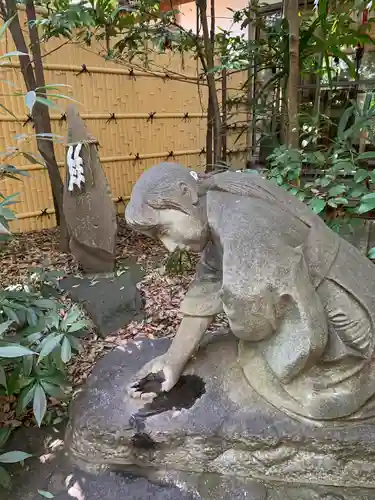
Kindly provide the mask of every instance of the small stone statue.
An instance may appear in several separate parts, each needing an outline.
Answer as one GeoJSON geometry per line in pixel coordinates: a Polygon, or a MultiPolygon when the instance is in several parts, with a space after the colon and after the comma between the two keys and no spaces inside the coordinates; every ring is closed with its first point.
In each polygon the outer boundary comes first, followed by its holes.
{"type": "Polygon", "coordinates": [[[129,226],[142,233],[160,239],[169,251],[181,248],[202,253],[195,278],[181,305],[184,316],[178,331],[167,353],[149,362],[142,368],[129,388],[130,395],[151,400],[156,396],[144,383],[145,376],[159,373],[162,377],[162,391],[170,391],[177,382],[187,363],[199,345],[207,328],[219,312],[226,312],[232,333],[238,338],[238,359],[249,385],[273,406],[292,416],[312,421],[355,420],[374,416],[375,372],[375,266],[354,247],[329,229],[320,217],[290,194],[255,173],[224,172],[204,179],[178,164],[161,163],[144,172],[135,185],[125,215],[129,226]]]}
{"type": "Polygon", "coordinates": [[[66,161],[67,165],[66,180],[64,190],[63,208],[70,235],[70,249],[87,274],[112,273],[115,267],[115,250],[117,226],[115,207],[110,195],[110,190],[97,151],[97,140],[89,134],[83,121],[75,107],[71,104],[66,111],[68,128],[67,151],[66,161]]]}

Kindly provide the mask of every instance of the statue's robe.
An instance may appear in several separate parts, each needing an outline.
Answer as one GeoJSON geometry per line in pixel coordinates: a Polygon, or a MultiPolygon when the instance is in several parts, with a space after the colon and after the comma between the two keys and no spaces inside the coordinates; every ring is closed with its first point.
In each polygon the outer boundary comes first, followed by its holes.
{"type": "Polygon", "coordinates": [[[254,174],[225,173],[213,176],[205,184],[208,223],[211,231],[212,240],[203,253],[197,269],[197,274],[181,305],[181,310],[185,315],[202,316],[226,312],[233,333],[239,338],[239,360],[249,382],[258,393],[275,406],[287,412],[316,420],[367,418],[375,413],[371,400],[375,392],[374,326],[375,306],[375,266],[354,247],[328,228],[321,219],[306,206],[284,190],[254,174]]]}

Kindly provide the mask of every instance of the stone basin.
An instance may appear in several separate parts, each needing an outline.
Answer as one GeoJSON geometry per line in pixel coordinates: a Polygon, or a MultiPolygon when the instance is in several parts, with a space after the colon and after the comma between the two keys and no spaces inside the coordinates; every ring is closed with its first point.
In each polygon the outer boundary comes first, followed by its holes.
{"type": "Polygon", "coordinates": [[[358,500],[375,498],[375,429],[373,423],[317,426],[292,419],[263,400],[251,389],[237,361],[237,341],[230,333],[221,331],[208,336],[195,357],[191,360],[177,385],[170,393],[160,395],[151,404],[128,398],[125,389],[139,368],[152,358],[165,352],[170,344],[168,339],[152,340],[142,339],[113,350],[98,362],[86,384],[73,401],[66,439],[72,462],[87,472],[127,471],[157,482],[179,485],[203,498],[223,499],[223,491],[231,492],[225,498],[238,498],[234,492],[238,490],[251,492],[245,498],[321,498],[329,499],[352,498],[358,500]],[[294,491],[299,484],[301,496],[275,496],[276,492],[289,487],[294,491]],[[267,496],[265,484],[273,491],[273,495],[267,496]],[[319,492],[322,488],[335,493],[319,492]]]}

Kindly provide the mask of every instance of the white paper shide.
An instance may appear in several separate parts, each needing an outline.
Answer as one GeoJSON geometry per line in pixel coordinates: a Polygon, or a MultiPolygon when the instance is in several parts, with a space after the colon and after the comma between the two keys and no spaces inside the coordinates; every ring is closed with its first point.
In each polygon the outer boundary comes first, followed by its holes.
{"type": "Polygon", "coordinates": [[[73,191],[75,184],[81,190],[81,184],[85,183],[85,179],[83,165],[83,159],[80,155],[82,147],[82,143],[77,143],[79,144],[69,146],[67,153],[67,162],[69,173],[69,178],[68,191],[73,191]]]}

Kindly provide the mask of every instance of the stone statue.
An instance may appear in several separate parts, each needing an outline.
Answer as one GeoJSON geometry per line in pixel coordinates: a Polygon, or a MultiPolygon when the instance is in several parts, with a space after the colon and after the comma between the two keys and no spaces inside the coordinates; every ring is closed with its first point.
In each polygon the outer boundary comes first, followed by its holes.
{"type": "Polygon", "coordinates": [[[160,239],[170,252],[180,247],[202,253],[195,277],[181,305],[184,316],[178,331],[167,352],[147,363],[138,373],[128,389],[132,397],[152,400],[157,395],[144,384],[144,380],[158,374],[162,376],[162,391],[168,392],[175,386],[187,363],[198,347],[208,327],[218,313],[225,312],[232,332],[238,339],[238,360],[248,383],[257,393],[276,408],[293,417],[314,422],[364,419],[374,415],[372,400],[375,392],[375,269],[373,264],[354,247],[329,229],[320,217],[290,194],[255,173],[226,172],[200,179],[193,171],[176,164],[162,163],[144,172],[135,184],[125,215],[128,225],[141,233],[160,239]]]}
{"type": "Polygon", "coordinates": [[[115,206],[111,198],[109,187],[97,151],[97,140],[89,134],[84,123],[75,107],[71,104],[66,111],[68,128],[67,149],[67,169],[63,204],[64,212],[70,235],[70,249],[87,274],[110,273],[114,271],[115,265],[115,251],[117,227],[115,206]]]}

